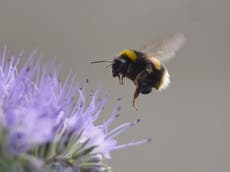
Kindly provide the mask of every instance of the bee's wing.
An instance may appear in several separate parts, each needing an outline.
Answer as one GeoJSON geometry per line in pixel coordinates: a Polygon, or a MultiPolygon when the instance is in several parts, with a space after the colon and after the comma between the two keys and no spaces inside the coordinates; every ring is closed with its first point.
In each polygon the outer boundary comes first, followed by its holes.
{"type": "Polygon", "coordinates": [[[153,41],[145,45],[145,46],[140,50],[146,54],[148,58],[157,58],[162,61],[166,61],[170,59],[175,55],[176,51],[178,51],[185,41],[185,36],[181,33],[175,33],[167,35],[166,36],[153,39],[153,41]]]}

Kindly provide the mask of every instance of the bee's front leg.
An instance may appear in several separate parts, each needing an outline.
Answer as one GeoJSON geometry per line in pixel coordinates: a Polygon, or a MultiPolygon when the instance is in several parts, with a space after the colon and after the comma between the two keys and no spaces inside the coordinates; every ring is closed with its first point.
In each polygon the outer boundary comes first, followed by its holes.
{"type": "Polygon", "coordinates": [[[124,76],[120,74],[118,76],[119,80],[119,84],[122,85],[123,85],[123,80],[124,76]]]}
{"type": "Polygon", "coordinates": [[[124,76],[122,74],[121,77],[121,85],[125,84],[124,83],[123,80],[124,76]]]}

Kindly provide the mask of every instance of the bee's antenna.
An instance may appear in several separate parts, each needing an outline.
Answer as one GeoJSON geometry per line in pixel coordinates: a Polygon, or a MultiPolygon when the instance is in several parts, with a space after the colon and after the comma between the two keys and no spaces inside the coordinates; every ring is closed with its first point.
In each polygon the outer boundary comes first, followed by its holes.
{"type": "Polygon", "coordinates": [[[104,63],[102,62],[112,63],[112,61],[109,61],[104,60],[100,61],[96,61],[90,62],[91,64],[98,63],[104,63]]]}
{"type": "Polygon", "coordinates": [[[111,64],[110,64],[105,67],[107,68],[111,66],[113,65],[111,64]]]}

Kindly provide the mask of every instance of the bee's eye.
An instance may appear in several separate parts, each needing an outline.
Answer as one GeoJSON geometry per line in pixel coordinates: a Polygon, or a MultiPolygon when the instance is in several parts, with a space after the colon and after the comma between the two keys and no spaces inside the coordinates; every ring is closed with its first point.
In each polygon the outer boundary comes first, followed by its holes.
{"type": "Polygon", "coordinates": [[[119,59],[115,59],[113,64],[112,65],[113,75],[114,77],[118,75],[120,72],[121,74],[124,69],[126,65],[126,61],[123,59],[117,58],[119,59]]]}
{"type": "Polygon", "coordinates": [[[119,61],[118,61],[120,66],[124,66],[126,63],[127,62],[123,59],[119,59],[119,61]]]}
{"type": "Polygon", "coordinates": [[[123,59],[118,59],[114,60],[113,66],[118,69],[122,68],[122,65],[123,67],[126,63],[127,62],[123,59]]]}

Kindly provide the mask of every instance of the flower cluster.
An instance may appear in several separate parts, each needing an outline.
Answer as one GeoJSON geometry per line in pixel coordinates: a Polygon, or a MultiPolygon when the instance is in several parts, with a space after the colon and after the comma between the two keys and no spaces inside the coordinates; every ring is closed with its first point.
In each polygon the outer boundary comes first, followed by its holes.
{"type": "Polygon", "coordinates": [[[108,97],[107,95],[99,99],[99,94],[98,90],[92,93],[90,100],[85,96],[87,82],[79,84],[75,80],[71,73],[63,83],[59,80],[58,71],[54,63],[50,62],[45,65],[41,63],[42,59],[38,57],[35,62],[35,52],[31,54],[24,64],[20,67],[20,61],[23,61],[23,50],[17,55],[10,55],[9,59],[6,56],[6,48],[4,48],[0,60],[0,171],[9,172],[18,172],[31,171],[35,172],[52,171],[77,171],[90,171],[94,172],[111,171],[110,167],[103,163],[103,159],[111,159],[111,151],[148,142],[150,138],[121,145],[117,142],[116,137],[140,121],[139,119],[134,121],[125,123],[110,130],[111,123],[119,116],[120,108],[119,103],[115,107],[108,119],[104,120],[102,124],[96,126],[95,122],[98,118],[103,110],[108,97]]]}

